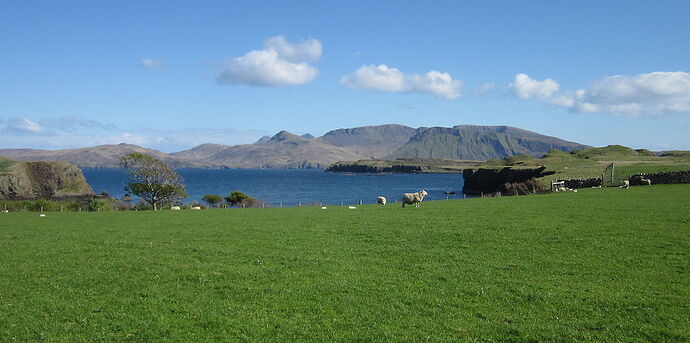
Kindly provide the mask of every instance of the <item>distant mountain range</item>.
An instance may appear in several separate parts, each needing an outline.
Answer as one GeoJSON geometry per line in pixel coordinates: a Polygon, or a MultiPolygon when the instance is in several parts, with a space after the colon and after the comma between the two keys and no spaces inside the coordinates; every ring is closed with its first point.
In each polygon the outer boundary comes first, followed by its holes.
{"type": "Polygon", "coordinates": [[[118,168],[120,157],[132,152],[141,152],[162,160],[176,168],[188,167],[198,168],[324,168],[336,162],[376,159],[417,158],[432,158],[462,160],[487,160],[493,158],[503,158],[521,154],[539,157],[554,148],[568,152],[583,149],[588,146],[508,126],[485,126],[463,125],[450,128],[445,127],[415,128],[394,124],[333,130],[318,138],[308,134],[300,136],[283,130],[272,137],[263,137],[254,144],[237,145],[203,144],[190,149],[169,154],[131,144],[105,145],[86,148],[58,150],[12,149],[0,149],[0,155],[16,160],[44,161],[50,160],[71,162],[81,167],[94,168],[118,168]]]}

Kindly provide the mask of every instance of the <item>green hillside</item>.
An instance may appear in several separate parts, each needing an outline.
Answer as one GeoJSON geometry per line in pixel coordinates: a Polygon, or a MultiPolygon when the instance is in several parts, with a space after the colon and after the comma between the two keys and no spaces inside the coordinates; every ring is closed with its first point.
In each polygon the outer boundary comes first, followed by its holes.
{"type": "Polygon", "coordinates": [[[349,211],[347,207],[270,209],[64,213],[0,213],[0,341],[95,342],[216,342],[396,342],[686,342],[690,340],[690,260],[689,185],[657,185],[650,187],[587,189],[574,193],[426,202],[419,208],[368,205],[349,211]]]}

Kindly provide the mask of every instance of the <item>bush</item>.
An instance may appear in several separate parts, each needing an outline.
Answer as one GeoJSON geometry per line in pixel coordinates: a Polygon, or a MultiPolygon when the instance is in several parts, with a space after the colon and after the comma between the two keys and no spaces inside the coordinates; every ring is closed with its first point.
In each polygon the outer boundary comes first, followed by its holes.
{"type": "Polygon", "coordinates": [[[527,180],[523,182],[513,183],[505,183],[500,191],[501,193],[509,195],[516,195],[514,194],[523,195],[537,193],[542,192],[546,189],[543,183],[539,180],[535,178],[527,180]]]}
{"type": "Polygon", "coordinates": [[[205,194],[202,199],[204,202],[208,203],[210,208],[216,207],[223,202],[224,198],[220,196],[215,194],[205,194]]]}
{"type": "Polygon", "coordinates": [[[109,200],[105,199],[95,199],[88,202],[88,210],[91,211],[109,211],[113,209],[113,205],[112,204],[109,200]]]}
{"type": "Polygon", "coordinates": [[[225,197],[226,202],[231,206],[239,206],[244,208],[247,207],[252,207],[257,201],[256,199],[238,191],[234,191],[227,197],[225,197]]]}

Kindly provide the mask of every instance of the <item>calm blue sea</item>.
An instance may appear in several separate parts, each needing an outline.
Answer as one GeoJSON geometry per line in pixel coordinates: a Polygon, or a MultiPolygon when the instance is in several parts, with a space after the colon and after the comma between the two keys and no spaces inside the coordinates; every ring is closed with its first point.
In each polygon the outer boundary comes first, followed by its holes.
{"type": "MultiPolygon", "coordinates": [[[[384,195],[390,203],[398,201],[403,193],[414,192],[424,189],[429,193],[427,199],[434,200],[463,198],[462,194],[463,180],[461,174],[359,174],[327,173],[320,169],[179,169],[179,173],[184,179],[189,197],[183,202],[200,201],[204,194],[210,193],[226,196],[232,191],[238,190],[263,201],[274,207],[287,206],[305,205],[319,203],[326,205],[357,204],[360,200],[366,204],[376,203],[377,196],[384,195]],[[449,196],[443,192],[457,192],[449,196]]],[[[125,194],[124,187],[129,181],[126,171],[121,169],[83,169],[83,173],[94,192],[99,193],[105,191],[118,199],[125,194]]]]}

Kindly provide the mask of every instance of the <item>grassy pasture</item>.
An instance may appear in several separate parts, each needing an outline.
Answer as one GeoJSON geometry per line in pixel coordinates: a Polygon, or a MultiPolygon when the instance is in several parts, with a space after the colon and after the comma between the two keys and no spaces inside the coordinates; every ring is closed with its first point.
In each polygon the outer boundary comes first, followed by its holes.
{"type": "Polygon", "coordinates": [[[400,341],[565,342],[588,341],[645,342],[687,342],[690,335],[690,185],[659,185],[626,189],[587,189],[574,193],[427,202],[420,209],[369,205],[351,211],[344,207],[186,211],[58,213],[0,213],[0,342],[23,341],[72,342],[107,342],[300,341],[305,342],[400,341]]]}
{"type": "Polygon", "coordinates": [[[479,167],[494,168],[510,167],[514,168],[544,166],[546,171],[552,171],[556,173],[540,178],[546,183],[556,179],[583,179],[600,177],[604,174],[605,183],[617,185],[622,180],[627,180],[631,175],[641,173],[653,173],[671,171],[685,171],[690,170],[690,153],[686,151],[678,151],[670,152],[663,156],[656,156],[648,150],[636,150],[618,145],[607,146],[607,147],[586,149],[573,153],[568,153],[557,150],[552,150],[540,159],[524,155],[514,156],[503,159],[494,159],[478,164],[479,167]],[[607,168],[611,163],[615,163],[613,181],[611,181],[611,171],[607,168]]]}

